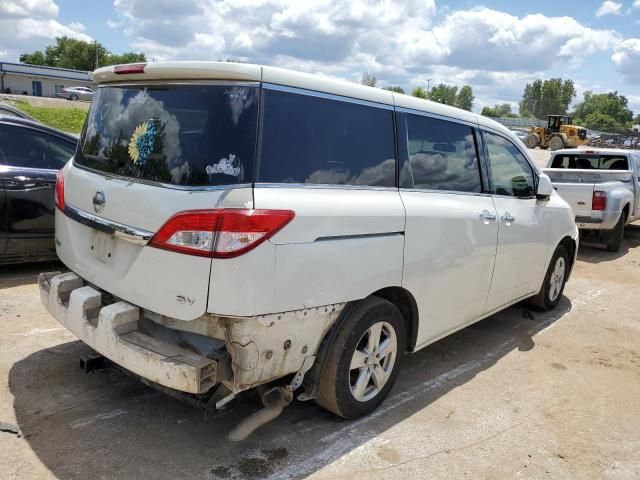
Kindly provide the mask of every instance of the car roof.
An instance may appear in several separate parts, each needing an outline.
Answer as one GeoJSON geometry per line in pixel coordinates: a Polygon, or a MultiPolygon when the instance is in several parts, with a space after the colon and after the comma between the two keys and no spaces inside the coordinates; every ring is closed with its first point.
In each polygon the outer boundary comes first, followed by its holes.
{"type": "Polygon", "coordinates": [[[35,129],[62,137],[72,142],[77,142],[78,138],[73,135],[45,125],[41,123],[27,119],[13,116],[0,114],[0,124],[6,124],[35,129]]]}
{"type": "MultiPolygon", "coordinates": [[[[23,118],[31,120],[37,122],[35,119],[21,110],[9,104],[3,103],[0,102],[0,109],[9,111],[14,113],[20,117],[18,118],[23,118]]],[[[6,114],[2,114],[0,111],[0,115],[4,115],[6,114]]],[[[8,116],[13,116],[11,115],[5,115],[8,116]]]]}
{"type": "Polygon", "coordinates": [[[98,85],[126,81],[189,80],[225,80],[275,84],[279,86],[304,89],[327,94],[340,96],[439,115],[468,122],[498,131],[512,138],[517,138],[510,130],[498,122],[462,109],[415,97],[322,75],[305,73],[271,66],[233,62],[197,61],[169,61],[165,62],[148,62],[144,64],[144,72],[116,74],[115,69],[123,65],[116,65],[99,68],[93,72],[92,78],[98,85]]]}

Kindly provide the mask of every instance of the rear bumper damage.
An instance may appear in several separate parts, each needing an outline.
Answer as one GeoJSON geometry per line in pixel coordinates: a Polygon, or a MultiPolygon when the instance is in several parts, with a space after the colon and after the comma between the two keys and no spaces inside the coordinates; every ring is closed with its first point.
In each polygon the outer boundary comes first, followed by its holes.
{"type": "Polygon", "coordinates": [[[220,383],[233,394],[294,374],[288,386],[292,391],[301,385],[304,374],[313,364],[321,341],[339,316],[345,304],[338,304],[289,312],[248,317],[224,317],[208,314],[191,321],[185,321],[159,315],[113,297],[71,272],[62,274],[57,272],[39,274],[39,287],[41,300],[51,315],[86,344],[114,363],[142,378],[168,388],[193,394],[204,394],[220,383]]]}
{"type": "Polygon", "coordinates": [[[82,278],[73,273],[54,275],[43,273],[38,278],[41,301],[52,316],[81,340],[89,346],[115,363],[136,374],[160,385],[182,391],[197,394],[207,392],[216,382],[217,362],[184,349],[159,340],[139,332],[140,309],[122,300],[104,306],[101,292],[85,284],[82,278]]]}

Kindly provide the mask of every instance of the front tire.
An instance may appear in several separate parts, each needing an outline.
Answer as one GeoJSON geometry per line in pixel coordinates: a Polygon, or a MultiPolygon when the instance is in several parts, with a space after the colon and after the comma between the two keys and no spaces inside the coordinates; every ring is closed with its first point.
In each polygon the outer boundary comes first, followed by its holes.
{"type": "Polygon", "coordinates": [[[404,353],[406,345],[406,332],[404,320],[398,308],[386,300],[376,297],[371,297],[356,303],[346,319],[339,325],[340,331],[329,350],[325,367],[321,375],[318,397],[314,400],[324,408],[343,418],[352,419],[367,415],[376,409],[386,397],[397,379],[400,361],[404,353]]]}
{"type": "Polygon", "coordinates": [[[548,145],[550,150],[554,151],[562,149],[565,147],[564,141],[563,141],[562,137],[558,136],[553,136],[549,141],[548,145]]]}
{"type": "Polygon", "coordinates": [[[536,308],[546,311],[555,308],[561,299],[569,271],[570,263],[569,252],[563,245],[559,245],[554,253],[546,274],[541,288],[537,295],[527,301],[536,308]]]}
{"type": "Polygon", "coordinates": [[[72,101],[76,101],[78,100],[78,96],[74,94],[73,94],[68,98],[72,101]]]}
{"type": "Polygon", "coordinates": [[[530,133],[525,137],[524,142],[527,148],[532,149],[534,149],[540,143],[540,139],[538,135],[536,134],[530,133]]]}

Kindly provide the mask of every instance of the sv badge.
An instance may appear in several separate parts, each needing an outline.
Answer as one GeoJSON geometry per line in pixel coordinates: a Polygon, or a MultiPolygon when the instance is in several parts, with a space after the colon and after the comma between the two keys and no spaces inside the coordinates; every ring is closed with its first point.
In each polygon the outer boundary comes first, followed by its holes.
{"type": "Polygon", "coordinates": [[[181,304],[185,304],[192,305],[195,303],[195,299],[185,296],[181,295],[177,295],[179,296],[176,296],[176,301],[181,304]]]}

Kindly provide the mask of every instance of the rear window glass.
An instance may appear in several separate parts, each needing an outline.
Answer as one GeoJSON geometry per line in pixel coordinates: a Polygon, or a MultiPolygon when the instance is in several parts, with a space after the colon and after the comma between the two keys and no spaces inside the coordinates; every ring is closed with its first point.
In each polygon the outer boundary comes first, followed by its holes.
{"type": "Polygon", "coordinates": [[[556,155],[552,163],[551,168],[573,169],[589,169],[612,170],[628,170],[628,161],[626,156],[622,155],[591,155],[569,154],[563,154],[561,155],[556,155]]]}
{"type": "Polygon", "coordinates": [[[258,90],[254,87],[226,85],[186,85],[180,86],[101,87],[94,98],[81,141],[81,153],[74,158],[77,163],[103,172],[138,179],[185,186],[215,186],[252,182],[255,147],[258,104],[258,90]]]}
{"type": "Polygon", "coordinates": [[[273,90],[263,89],[264,107],[261,138],[262,142],[258,178],[258,182],[273,183],[329,184],[336,185],[395,186],[395,155],[392,110],[348,102],[273,90]]]}

